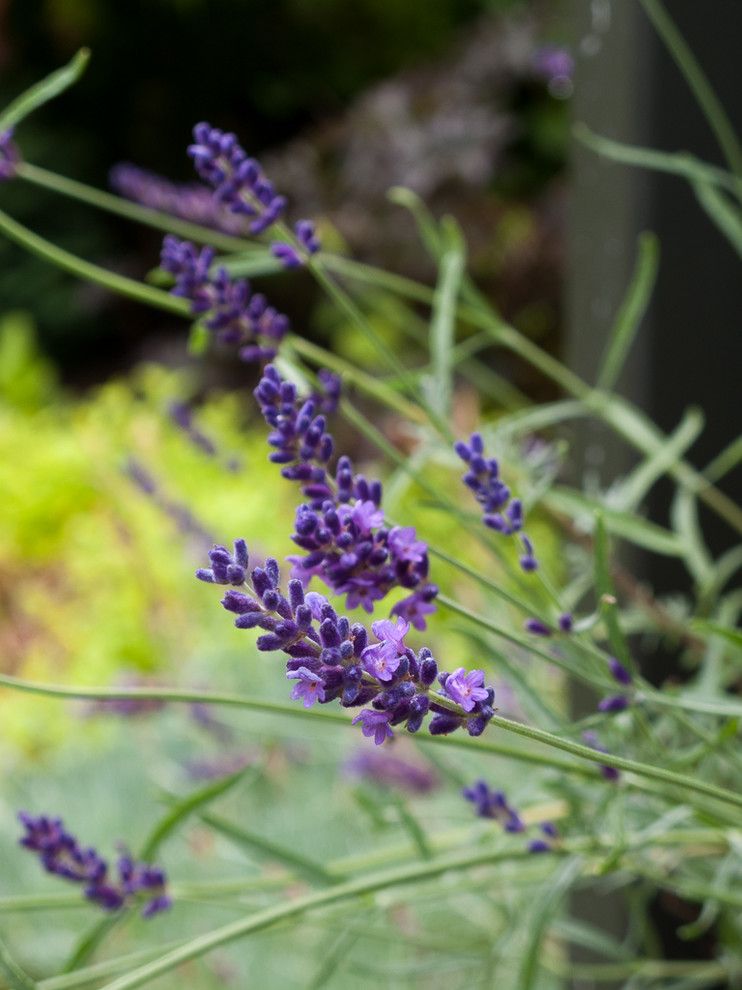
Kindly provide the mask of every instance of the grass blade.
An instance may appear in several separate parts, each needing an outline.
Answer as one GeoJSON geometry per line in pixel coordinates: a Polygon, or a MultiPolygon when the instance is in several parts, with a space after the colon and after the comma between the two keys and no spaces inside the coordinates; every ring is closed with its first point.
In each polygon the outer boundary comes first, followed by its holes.
{"type": "Polygon", "coordinates": [[[13,127],[36,109],[55,98],[76,82],[84,72],[90,57],[90,50],[82,47],[67,64],[33,85],[9,104],[0,115],[0,133],[13,127]]]}
{"type": "Polygon", "coordinates": [[[617,380],[628,356],[632,344],[646,311],[656,281],[659,259],[659,242],[655,235],[645,231],[638,239],[638,253],[632,277],[611,331],[597,380],[597,387],[610,390],[617,380]]]}
{"type": "Polygon", "coordinates": [[[698,202],[715,225],[725,236],[737,253],[742,257],[742,217],[739,211],[729,202],[727,198],[710,184],[697,182],[693,186],[698,202]]]}
{"type": "Polygon", "coordinates": [[[253,853],[257,852],[261,857],[270,859],[283,863],[294,873],[298,873],[313,884],[320,883],[324,885],[335,883],[338,879],[320,865],[288,848],[280,845],[262,835],[248,831],[231,823],[226,819],[206,812],[199,816],[203,822],[237,845],[253,853]]]}
{"type": "Polygon", "coordinates": [[[6,977],[12,990],[37,990],[37,985],[25,972],[10,954],[2,939],[0,939],[0,970],[6,977]]]}
{"type": "Polygon", "coordinates": [[[464,272],[465,258],[465,247],[463,237],[452,220],[447,226],[449,245],[440,260],[439,277],[434,298],[430,329],[430,349],[434,389],[431,402],[442,417],[448,417],[450,413],[453,369],[452,350],[455,341],[456,307],[464,272]]]}

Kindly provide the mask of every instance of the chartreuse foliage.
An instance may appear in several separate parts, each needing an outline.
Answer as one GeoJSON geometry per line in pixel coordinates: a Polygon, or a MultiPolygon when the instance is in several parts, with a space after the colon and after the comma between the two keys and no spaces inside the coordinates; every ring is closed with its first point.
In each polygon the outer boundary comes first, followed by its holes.
{"type": "MultiPolygon", "coordinates": [[[[280,583],[273,563],[251,569],[243,543],[216,548],[200,576],[209,584],[233,585],[223,600],[241,628],[222,627],[208,588],[184,581],[206,529],[225,545],[244,532],[254,554],[285,555],[296,492],[265,465],[262,433],[238,434],[243,408],[230,396],[212,400],[178,433],[161,414],[174,394],[193,385],[152,368],[81,403],[45,399],[23,380],[30,352],[17,317],[4,345],[20,374],[5,377],[3,486],[10,521],[1,549],[23,638],[0,680],[18,736],[38,747],[56,731],[47,714],[62,699],[87,700],[97,712],[158,711],[157,718],[110,727],[98,765],[82,757],[92,729],[78,723],[78,742],[7,786],[7,804],[60,808],[96,841],[124,831],[144,859],[156,854],[166,866],[174,908],[148,922],[127,908],[96,921],[92,904],[43,881],[13,847],[9,813],[2,839],[10,887],[0,899],[0,967],[10,988],[57,990],[95,983],[107,990],[128,990],[164,978],[202,988],[255,978],[275,986],[558,986],[573,978],[671,986],[714,985],[740,975],[740,797],[739,593],[730,589],[742,561],[738,545],[714,559],[699,521],[699,503],[742,533],[742,513],[718,485],[740,457],[735,444],[703,471],[692,463],[692,445],[704,422],[692,409],[669,437],[613,391],[645,310],[658,263],[657,242],[646,235],[595,384],[584,381],[502,319],[465,274],[465,236],[450,217],[438,222],[411,192],[397,189],[394,200],[411,212],[439,276],[431,287],[303,245],[282,222],[271,225],[289,248],[278,255],[302,263],[373,357],[360,366],[290,331],[259,395],[285,475],[304,489],[299,543],[336,595],[338,609],[352,609],[361,577],[373,582],[375,615],[407,614],[392,575],[372,570],[396,553],[398,583],[417,588],[406,565],[428,556],[439,592],[431,625],[413,636],[431,647],[443,671],[434,688],[426,681],[435,664],[428,649],[407,651],[402,624],[376,623],[374,643],[320,599],[280,583]],[[560,387],[560,400],[535,409],[506,389],[492,421],[455,427],[459,383],[478,380],[476,334],[483,344],[517,354],[560,387]],[[603,491],[558,484],[560,427],[574,419],[598,419],[638,454],[635,471],[603,491]],[[711,932],[718,949],[713,960],[672,962],[658,957],[646,906],[659,888],[703,906],[683,935],[711,932]],[[316,386],[319,365],[342,376],[337,452],[363,441],[392,471],[387,497],[343,462],[332,476],[326,418],[298,397],[316,386]],[[619,540],[684,563],[695,588],[686,601],[661,602],[615,564],[619,540]],[[384,766],[353,782],[342,772],[349,745],[363,740],[340,705],[312,706],[315,699],[352,704],[365,691],[365,734],[398,739],[384,766]],[[411,367],[379,331],[377,301],[382,293],[427,315],[428,333],[411,335],[411,367]],[[662,636],[685,666],[686,682],[652,687],[641,672],[662,636]],[[568,913],[568,895],[577,889],[631,917],[623,932],[568,913]],[[188,445],[209,425],[225,450],[247,460],[242,472],[225,472],[223,459],[188,445]],[[662,478],[675,490],[664,525],[643,519],[645,497],[662,478]],[[167,686],[100,687],[122,666],[158,673],[167,686]],[[562,688],[575,683],[592,701],[593,715],[569,718],[562,688]],[[124,457],[141,489],[152,488],[146,470],[163,477],[149,503],[120,473],[124,457]],[[452,440],[481,429],[458,448],[479,505],[461,485],[452,440]],[[61,919],[39,954],[37,921],[49,912],[61,919]],[[400,742],[401,726],[419,729],[430,704],[432,732],[400,742]],[[264,653],[284,652],[294,700],[279,667],[264,653]],[[595,961],[572,965],[569,946],[589,949],[595,961]],[[43,696],[45,724],[29,723],[43,696]],[[389,791],[391,765],[404,788],[389,791]]],[[[0,232],[78,277],[189,320],[245,348],[252,359],[265,305],[236,280],[240,270],[272,272],[267,248],[235,237],[221,272],[211,256],[169,238],[164,256],[179,296],[81,260],[0,213],[0,232]]],[[[738,228],[739,145],[708,84],[658,0],[642,0],[708,117],[733,172],[618,147],[586,135],[597,151],[683,174],[699,186],[699,201],[733,242],[738,228]]],[[[222,197],[254,217],[285,208],[230,135],[202,128],[207,181],[227,184],[222,197]],[[217,169],[222,139],[234,173],[217,169]]],[[[18,177],[183,236],[166,217],[20,164],[18,177]]],[[[192,231],[192,240],[214,245],[210,230],[192,231]]]]}

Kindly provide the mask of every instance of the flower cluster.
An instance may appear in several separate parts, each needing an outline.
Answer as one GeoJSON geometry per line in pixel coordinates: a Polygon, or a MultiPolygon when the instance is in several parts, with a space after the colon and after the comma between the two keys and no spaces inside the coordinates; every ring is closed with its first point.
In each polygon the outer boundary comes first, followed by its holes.
{"type": "Polygon", "coordinates": [[[224,546],[216,546],[210,553],[211,568],[198,570],[196,576],[206,582],[235,586],[226,592],[221,605],[236,615],[235,624],[239,629],[260,628],[265,632],[257,638],[257,649],[267,652],[280,651],[287,655],[286,676],[295,682],[291,697],[307,706],[338,700],[343,707],[366,706],[353,719],[366,737],[373,737],[378,746],[393,735],[394,726],[404,725],[408,732],[417,732],[430,714],[427,730],[434,735],[448,734],[464,726],[471,736],[481,735],[493,715],[494,690],[485,686],[482,670],[441,672],[429,649],[423,647],[417,655],[404,643],[410,624],[401,618],[376,622],[371,626],[376,641],[371,643],[366,627],[339,616],[324,597],[314,592],[305,593],[302,582],[295,578],[288,582],[288,597],[279,590],[279,568],[275,559],[268,559],[263,567],[253,568],[247,585],[248,556],[245,541],[237,540],[232,554],[224,546]],[[251,594],[238,589],[245,584],[251,594]]]}
{"type": "Polygon", "coordinates": [[[572,631],[574,624],[573,616],[569,613],[563,613],[558,617],[556,630],[543,621],[537,618],[530,618],[524,621],[524,630],[534,635],[545,637],[551,637],[556,631],[567,634],[572,631]]]}
{"type": "Polygon", "coordinates": [[[114,166],[109,173],[109,183],[116,192],[128,199],[155,210],[236,236],[246,233],[245,219],[230,212],[221,204],[216,201],[210,189],[198,183],[175,184],[163,177],[127,162],[123,162],[114,166]]]}
{"type": "MultiPolygon", "coordinates": [[[[508,803],[504,792],[491,790],[485,781],[481,779],[462,791],[463,797],[474,805],[475,814],[480,817],[494,820],[500,823],[505,831],[511,833],[522,833],[528,828],[516,809],[508,803]]],[[[527,847],[529,852],[539,853],[552,850],[558,837],[558,831],[552,822],[546,821],[539,824],[541,837],[530,840],[527,847]]]]}
{"type": "Polygon", "coordinates": [[[115,878],[110,875],[108,863],[92,848],[82,848],[75,837],[66,831],[61,819],[44,816],[34,817],[22,811],[18,816],[26,834],[19,840],[22,846],[38,854],[43,868],[48,872],[84,886],[84,896],[105,910],[116,911],[142,897],[147,898],[141,916],[148,918],[171,907],[171,899],[166,891],[166,874],[158,867],[136,861],[127,853],[123,853],[118,860],[115,878]]]}
{"type": "Polygon", "coordinates": [[[523,532],[523,508],[520,499],[512,497],[510,489],[500,478],[498,460],[485,457],[483,439],[479,433],[473,433],[468,443],[461,441],[456,442],[454,449],[461,459],[467,464],[469,469],[462,479],[474,494],[483,511],[482,520],[486,526],[506,536],[520,533],[523,551],[519,561],[523,571],[535,571],[538,566],[531,541],[523,532]]]}
{"type": "Polygon", "coordinates": [[[288,318],[270,305],[261,293],[253,293],[247,279],[231,279],[225,268],[221,267],[212,274],[211,269],[215,254],[211,247],[196,248],[192,243],[167,235],[164,239],[161,254],[161,267],[176,278],[172,294],[190,300],[192,315],[203,316],[205,325],[221,343],[238,346],[240,358],[245,361],[266,361],[276,356],[278,346],[288,329],[288,318]]]}
{"type": "Polygon", "coordinates": [[[235,134],[222,131],[202,121],[193,128],[194,143],[188,147],[188,154],[193,160],[196,171],[203,180],[213,187],[215,198],[233,213],[252,218],[249,227],[250,233],[257,235],[269,228],[281,217],[287,204],[285,197],[277,194],[273,185],[264,174],[258,162],[249,156],[239,144],[235,134]]]}
{"type": "MultiPolygon", "coordinates": [[[[269,365],[254,393],[264,418],[272,430],[267,439],[274,450],[268,457],[280,465],[283,477],[300,483],[308,502],[297,507],[293,540],[307,555],[288,558],[294,565],[293,575],[307,585],[315,575],[337,594],[345,594],[348,610],[360,606],[368,612],[395,587],[409,588],[413,593],[395,605],[392,612],[420,629],[425,629],[425,616],[433,612],[437,588],[428,582],[429,563],[426,544],[417,539],[414,527],[386,527],[381,502],[383,489],[379,481],[369,481],[355,472],[349,456],[339,457],[333,477],[327,468],[334,451],[333,437],[326,430],[326,416],[319,398],[299,399],[295,385],[282,379],[276,368],[269,365]]],[[[335,378],[329,397],[336,403],[339,384],[335,378]]]]}
{"type": "Polygon", "coordinates": [[[488,786],[485,781],[480,779],[469,788],[464,789],[462,793],[465,799],[473,803],[477,816],[492,819],[501,823],[506,832],[515,833],[523,832],[526,826],[516,810],[508,804],[505,794],[501,791],[492,791],[488,786]]]}
{"type": "MultiPolygon", "coordinates": [[[[606,696],[599,702],[598,711],[606,713],[617,713],[623,711],[629,706],[630,702],[629,696],[623,692],[606,696]]],[[[614,657],[608,657],[608,664],[609,671],[615,682],[625,688],[630,687],[632,683],[632,677],[628,670],[614,657]]]]}
{"type": "Polygon", "coordinates": [[[285,268],[290,269],[301,267],[308,257],[319,252],[321,246],[316,234],[314,226],[310,220],[300,220],[295,225],[294,230],[298,247],[286,242],[276,242],[272,244],[270,249],[273,256],[280,260],[285,268]]]}

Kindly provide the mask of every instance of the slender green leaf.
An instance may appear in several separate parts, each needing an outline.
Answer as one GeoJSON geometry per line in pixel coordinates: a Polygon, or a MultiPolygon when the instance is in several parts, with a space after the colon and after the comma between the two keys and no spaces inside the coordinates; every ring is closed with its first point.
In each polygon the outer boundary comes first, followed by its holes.
{"type": "Polygon", "coordinates": [[[737,253],[742,258],[742,214],[728,199],[725,195],[708,183],[695,182],[693,187],[697,200],[711,220],[724,235],[737,253]]]}
{"type": "Polygon", "coordinates": [[[298,873],[311,882],[325,885],[337,882],[338,878],[330,873],[321,865],[298,853],[293,849],[283,846],[264,836],[235,825],[226,819],[209,813],[203,813],[199,816],[203,822],[229,840],[253,853],[284,864],[294,873],[298,873]]]}
{"type": "Polygon", "coordinates": [[[576,139],[603,157],[625,164],[676,175],[693,182],[710,183],[731,190],[735,190],[735,177],[729,172],[699,160],[685,152],[668,153],[618,142],[594,133],[583,122],[574,125],[573,132],[576,139]]]}
{"type": "Polygon", "coordinates": [[[433,374],[431,403],[443,418],[450,416],[453,365],[452,350],[455,340],[456,305],[465,266],[465,246],[463,237],[457,227],[449,223],[448,245],[440,261],[439,276],[433,303],[430,328],[430,350],[433,374]]]}
{"type": "Polygon", "coordinates": [[[637,507],[657,480],[679,462],[687,449],[691,446],[703,429],[704,419],[699,409],[691,408],[685,412],[679,425],[663,445],[657,448],[653,454],[645,458],[631,474],[627,476],[621,484],[616,499],[616,507],[623,511],[631,511],[637,507]]]}
{"type": "Polygon", "coordinates": [[[400,186],[390,188],[387,194],[388,199],[393,203],[406,209],[410,212],[417,225],[421,239],[429,254],[436,259],[440,259],[441,243],[441,232],[434,218],[421,198],[411,190],[400,186]]]}
{"type": "Polygon", "coordinates": [[[737,467],[742,461],[742,435],[736,438],[704,469],[703,473],[709,482],[716,482],[727,473],[737,467]]]}
{"type": "Polygon", "coordinates": [[[528,936],[527,943],[522,955],[522,962],[516,983],[517,990],[531,990],[537,978],[541,957],[541,945],[547,929],[553,917],[557,913],[566,894],[581,874],[583,862],[581,857],[571,857],[556,871],[551,881],[540,888],[535,911],[527,926],[528,936]]]}
{"type": "Polygon", "coordinates": [[[691,629],[700,633],[719,637],[738,649],[742,651],[742,630],[722,625],[718,623],[699,619],[691,622],[691,629]]]}
{"type": "Polygon", "coordinates": [[[602,514],[607,531],[613,535],[623,538],[636,545],[662,555],[671,556],[683,556],[682,542],[675,533],[630,513],[609,508],[577,491],[561,487],[550,489],[543,499],[549,507],[569,515],[579,517],[579,521],[590,529],[594,529],[594,519],[596,512],[602,514]]]}
{"type": "Polygon", "coordinates": [[[402,797],[398,795],[394,797],[394,801],[401,825],[410,837],[421,858],[428,860],[432,858],[432,851],[427,839],[424,829],[419,821],[411,811],[407,803],[402,797]]]}
{"type": "Polygon", "coordinates": [[[597,387],[609,390],[613,387],[621,372],[648,305],[656,280],[659,258],[659,242],[655,235],[645,231],[639,236],[637,258],[633,274],[610,334],[597,379],[597,387]]]}
{"type": "Polygon", "coordinates": [[[690,47],[667,12],[661,0],[640,0],[645,11],[685,79],[717,140],[732,171],[737,178],[742,177],[742,148],[729,118],[690,47]]]}
{"type": "Polygon", "coordinates": [[[697,502],[694,496],[682,488],[678,488],[672,502],[671,511],[671,522],[683,545],[683,555],[689,570],[701,589],[713,582],[714,566],[703,537],[697,514],[697,502]]]}
{"type": "Polygon", "coordinates": [[[37,990],[37,984],[31,979],[14,959],[4,943],[0,938],[0,971],[4,974],[8,981],[12,990],[37,990]]]}
{"type": "Polygon", "coordinates": [[[599,602],[600,612],[607,629],[609,642],[613,652],[627,669],[635,673],[636,667],[620,624],[616,599],[610,571],[610,548],[604,519],[601,513],[596,516],[595,539],[595,579],[599,602]]]}
{"type": "Polygon", "coordinates": [[[0,115],[0,133],[12,128],[38,108],[62,93],[80,78],[86,67],[90,57],[90,51],[83,47],[73,57],[68,64],[52,73],[32,86],[10,103],[0,115]]]}

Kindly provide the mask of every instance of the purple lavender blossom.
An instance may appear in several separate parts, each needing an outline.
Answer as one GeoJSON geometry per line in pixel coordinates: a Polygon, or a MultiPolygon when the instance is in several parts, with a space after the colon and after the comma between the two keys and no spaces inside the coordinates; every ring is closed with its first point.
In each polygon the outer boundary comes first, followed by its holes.
{"type": "Polygon", "coordinates": [[[629,705],[629,700],[627,696],[618,694],[605,697],[599,702],[598,711],[606,713],[618,713],[627,709],[629,705]]]}
{"type": "Polygon", "coordinates": [[[192,315],[202,316],[205,325],[220,343],[238,346],[239,357],[246,362],[271,360],[277,354],[277,348],[289,327],[288,318],[268,304],[263,294],[252,292],[249,283],[243,279],[232,280],[224,267],[211,274],[214,252],[210,247],[198,249],[188,241],[182,241],[172,235],[167,235],[163,241],[160,264],[163,269],[175,277],[175,284],[171,294],[190,300],[192,315]]]}
{"type": "Polygon", "coordinates": [[[505,831],[512,833],[518,833],[525,830],[525,824],[515,809],[509,805],[503,792],[491,790],[484,780],[479,779],[469,788],[464,789],[462,793],[465,799],[473,803],[475,807],[475,813],[480,817],[496,820],[502,824],[505,831]]]}
{"type": "Polygon", "coordinates": [[[319,252],[321,245],[316,235],[314,226],[310,220],[299,220],[294,227],[299,249],[286,242],[273,242],[270,247],[271,252],[288,270],[303,266],[306,262],[307,258],[319,252]]]}
{"type": "Polygon", "coordinates": [[[533,62],[534,71],[551,85],[561,90],[567,85],[571,87],[571,83],[574,73],[574,60],[571,54],[564,48],[551,44],[543,46],[534,53],[533,62]]]}
{"type": "MultiPolygon", "coordinates": [[[[335,442],[327,430],[326,415],[320,411],[321,397],[300,398],[293,383],[283,380],[275,367],[270,364],[254,393],[271,432],[267,440],[274,449],[268,457],[280,465],[283,477],[298,482],[308,502],[297,507],[293,540],[305,554],[288,557],[294,568],[292,575],[307,585],[316,576],[337,594],[345,595],[347,609],[360,607],[369,612],[395,587],[407,588],[412,593],[395,605],[392,612],[421,630],[425,628],[425,616],[433,612],[437,588],[427,581],[429,566],[426,543],[417,540],[414,527],[385,527],[382,505],[382,487],[379,481],[368,481],[355,471],[349,457],[339,457],[333,477],[328,470],[335,442]]],[[[327,373],[320,376],[329,403],[336,404],[339,390],[338,378],[327,373]]]]}
{"type": "Polygon", "coordinates": [[[459,457],[467,464],[469,469],[462,479],[474,494],[483,511],[482,521],[487,526],[505,536],[521,533],[521,538],[525,552],[520,558],[520,565],[524,571],[534,571],[538,566],[531,542],[522,531],[524,521],[522,504],[519,499],[512,497],[510,489],[499,477],[499,465],[496,459],[485,457],[484,444],[481,434],[475,432],[471,436],[469,442],[459,441],[455,443],[454,448],[459,457]]]}
{"type": "Polygon", "coordinates": [[[292,697],[308,707],[337,700],[346,708],[366,706],[354,721],[379,744],[392,736],[392,727],[402,724],[410,734],[418,731],[430,713],[429,731],[435,735],[465,727],[472,737],[482,733],[493,716],[494,691],[484,686],[482,671],[465,672],[463,668],[442,677],[443,691],[432,690],[438,674],[438,665],[427,647],[415,654],[404,642],[410,625],[403,619],[375,621],[372,628],[375,642],[371,642],[365,626],[338,615],[323,595],[305,591],[301,580],[290,579],[286,596],[280,590],[279,564],[270,557],[262,567],[253,567],[248,578],[248,553],[244,540],[236,540],[234,554],[219,546],[210,551],[211,568],[196,573],[205,582],[230,585],[222,600],[223,607],[234,615],[237,628],[262,630],[255,643],[261,652],[283,652],[287,657],[286,676],[295,682],[292,697]]]}
{"type": "Polygon", "coordinates": [[[609,657],[608,662],[609,671],[614,680],[621,685],[628,686],[632,684],[632,677],[628,670],[614,657],[609,657]]]}
{"type": "Polygon", "coordinates": [[[233,214],[215,199],[210,188],[197,183],[181,184],[173,183],[163,177],[127,162],[123,162],[114,166],[109,173],[109,184],[118,193],[128,199],[155,210],[232,235],[239,236],[247,233],[247,224],[244,217],[233,214]]]}
{"type": "Polygon", "coordinates": [[[13,129],[11,128],[0,134],[0,181],[5,181],[15,177],[17,170],[17,166],[21,159],[20,151],[15,143],[12,139],[13,135],[13,129]]]}
{"type": "Polygon", "coordinates": [[[380,746],[389,738],[393,738],[393,733],[389,723],[392,717],[390,712],[384,711],[376,711],[372,709],[363,709],[360,713],[353,718],[352,723],[355,724],[360,722],[363,735],[370,738],[373,737],[375,745],[380,746]]]}
{"type": "Polygon", "coordinates": [[[489,701],[489,689],[484,687],[484,672],[480,670],[467,671],[462,667],[446,676],[442,683],[446,695],[456,702],[467,712],[472,711],[477,702],[489,701]]]}
{"type": "Polygon", "coordinates": [[[248,555],[247,546],[244,540],[234,540],[234,553],[230,554],[226,547],[217,545],[208,553],[212,567],[208,569],[199,569],[196,573],[197,578],[208,583],[229,584],[240,586],[244,583],[248,565],[248,555]]]}
{"type": "Polygon", "coordinates": [[[239,144],[236,135],[213,127],[203,121],[193,128],[194,143],[187,148],[199,176],[213,188],[216,200],[226,206],[231,212],[252,218],[249,224],[250,233],[258,235],[274,224],[282,215],[286,206],[286,198],[277,194],[273,185],[264,174],[258,162],[247,154],[239,144]]]}
{"type": "Polygon", "coordinates": [[[325,697],[324,683],[321,677],[304,666],[287,672],[287,678],[298,680],[292,691],[291,698],[295,700],[303,700],[304,707],[308,708],[318,701],[324,701],[325,697]]]}
{"type": "Polygon", "coordinates": [[[543,637],[550,637],[552,634],[552,629],[545,623],[539,619],[535,618],[530,618],[524,621],[524,628],[526,632],[543,637]]]}
{"type": "MultiPolygon", "coordinates": [[[[599,752],[605,753],[609,752],[599,742],[597,735],[591,731],[585,731],[582,736],[584,743],[599,752]]],[[[620,773],[616,768],[606,765],[600,765],[599,769],[604,779],[611,781],[617,781],[620,777],[620,773]]]]}
{"type": "Polygon", "coordinates": [[[544,837],[531,840],[528,846],[528,851],[535,853],[552,852],[559,837],[557,827],[550,821],[543,821],[539,827],[544,837]]]}
{"type": "Polygon", "coordinates": [[[130,904],[145,894],[146,900],[141,915],[147,918],[170,907],[171,900],[166,891],[166,875],[160,868],[133,860],[128,854],[122,855],[117,864],[117,878],[110,877],[108,863],[92,848],[83,849],[75,837],[66,831],[62,819],[45,816],[34,817],[22,811],[18,816],[26,832],[19,841],[24,848],[37,853],[44,869],[48,872],[84,886],[84,896],[105,910],[114,911],[130,904]]]}
{"type": "Polygon", "coordinates": [[[169,498],[161,491],[152,475],[136,459],[130,458],[124,466],[124,472],[129,478],[162,512],[173,520],[180,532],[189,537],[195,538],[199,544],[207,545],[212,542],[212,538],[203,525],[186,506],[169,498]]]}
{"type": "Polygon", "coordinates": [[[428,794],[438,786],[439,780],[433,769],[400,758],[379,750],[363,749],[344,764],[346,771],[363,778],[369,779],[385,787],[392,787],[414,794],[428,794]]]}
{"type": "Polygon", "coordinates": [[[558,625],[561,632],[566,633],[572,632],[574,625],[574,620],[571,613],[562,613],[558,620],[558,625]]]}

